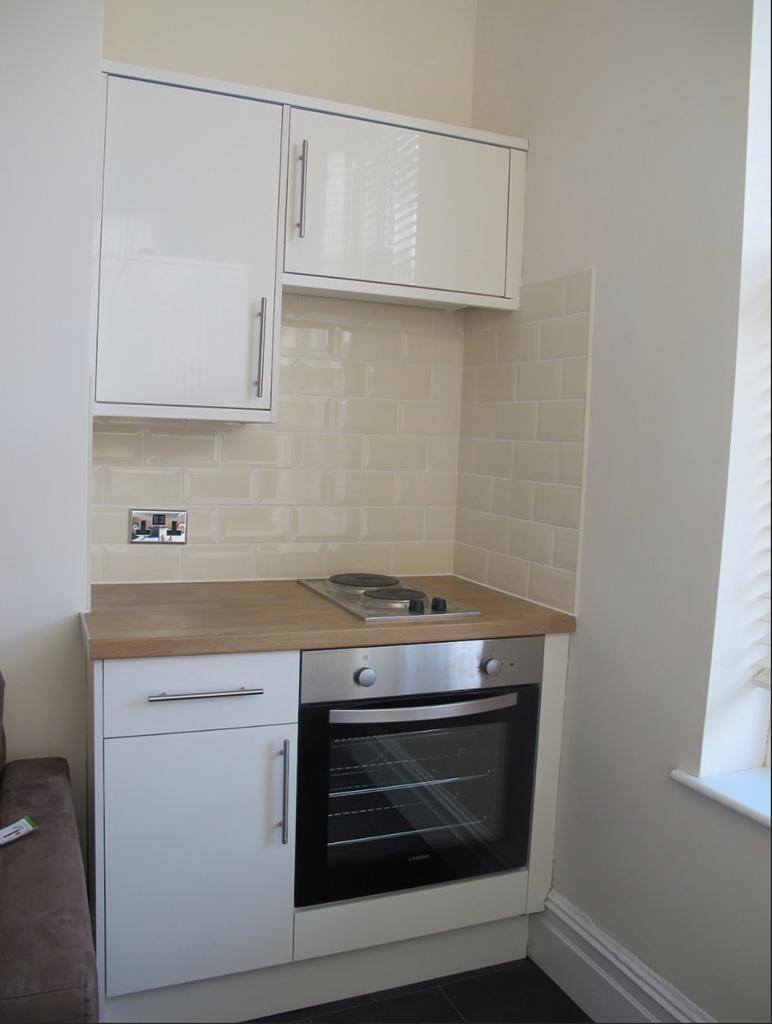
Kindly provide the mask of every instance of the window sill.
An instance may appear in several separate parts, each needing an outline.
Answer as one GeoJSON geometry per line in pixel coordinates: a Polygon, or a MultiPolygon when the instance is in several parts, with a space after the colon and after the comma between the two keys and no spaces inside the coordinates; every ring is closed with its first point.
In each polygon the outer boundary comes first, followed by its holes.
{"type": "Polygon", "coordinates": [[[741,771],[719,774],[702,778],[691,775],[680,769],[674,769],[671,773],[671,777],[678,782],[769,828],[770,828],[770,768],[756,768],[741,771]]]}

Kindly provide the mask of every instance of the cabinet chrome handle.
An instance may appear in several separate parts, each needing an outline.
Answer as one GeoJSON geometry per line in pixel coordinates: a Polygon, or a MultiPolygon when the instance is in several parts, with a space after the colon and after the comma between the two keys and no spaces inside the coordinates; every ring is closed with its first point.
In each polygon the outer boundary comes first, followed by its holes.
{"type": "Polygon", "coordinates": [[[299,158],[302,165],[301,180],[300,207],[299,221],[297,225],[299,229],[299,237],[304,239],[306,232],[306,205],[307,185],[308,163],[308,139],[303,139],[301,147],[301,154],[299,158]]]}
{"type": "Polygon", "coordinates": [[[256,378],[254,382],[256,389],[257,397],[261,398],[263,394],[264,366],[264,360],[266,329],[266,322],[267,300],[264,296],[260,302],[259,308],[254,315],[255,322],[260,321],[257,350],[256,378]]]}
{"type": "Polygon", "coordinates": [[[390,708],[350,709],[333,710],[329,712],[329,723],[334,724],[365,724],[394,723],[415,721],[436,720],[482,714],[513,707],[517,704],[517,693],[495,697],[455,703],[416,707],[390,708]]]}
{"type": "Polygon", "coordinates": [[[223,697],[237,697],[255,695],[263,695],[264,689],[255,689],[241,688],[235,690],[213,691],[171,694],[164,692],[147,696],[147,701],[151,703],[156,702],[216,698],[223,697]]]}
{"type": "Polygon", "coordinates": [[[289,841],[289,800],[290,790],[289,786],[290,766],[290,740],[284,740],[282,752],[283,760],[283,779],[282,802],[282,820],[281,824],[282,832],[282,845],[288,845],[289,841]]]}

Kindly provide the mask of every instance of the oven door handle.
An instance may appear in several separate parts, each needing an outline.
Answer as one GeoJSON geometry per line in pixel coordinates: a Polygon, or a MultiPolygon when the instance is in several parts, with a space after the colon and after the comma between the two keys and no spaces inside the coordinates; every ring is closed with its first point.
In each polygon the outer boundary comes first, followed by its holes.
{"type": "Polygon", "coordinates": [[[513,707],[517,704],[517,694],[513,693],[490,698],[438,705],[384,708],[350,709],[330,710],[329,715],[329,724],[378,724],[447,719],[488,713],[513,707]]]}

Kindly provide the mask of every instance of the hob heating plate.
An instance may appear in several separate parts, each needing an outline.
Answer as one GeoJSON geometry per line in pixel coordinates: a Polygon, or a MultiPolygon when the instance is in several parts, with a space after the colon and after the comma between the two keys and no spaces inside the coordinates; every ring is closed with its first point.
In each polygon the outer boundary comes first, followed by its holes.
{"type": "Polygon", "coordinates": [[[365,622],[392,622],[425,621],[429,619],[457,619],[479,616],[480,612],[436,593],[404,585],[400,579],[386,575],[367,573],[343,573],[326,578],[300,579],[300,583],[343,608],[365,622]]]}

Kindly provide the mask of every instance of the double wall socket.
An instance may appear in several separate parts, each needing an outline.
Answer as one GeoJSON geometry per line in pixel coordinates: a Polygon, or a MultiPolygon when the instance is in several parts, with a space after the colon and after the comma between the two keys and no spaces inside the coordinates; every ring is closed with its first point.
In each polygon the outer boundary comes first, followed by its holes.
{"type": "Polygon", "coordinates": [[[131,510],[129,521],[129,543],[173,543],[184,544],[187,540],[187,511],[131,510]]]}

